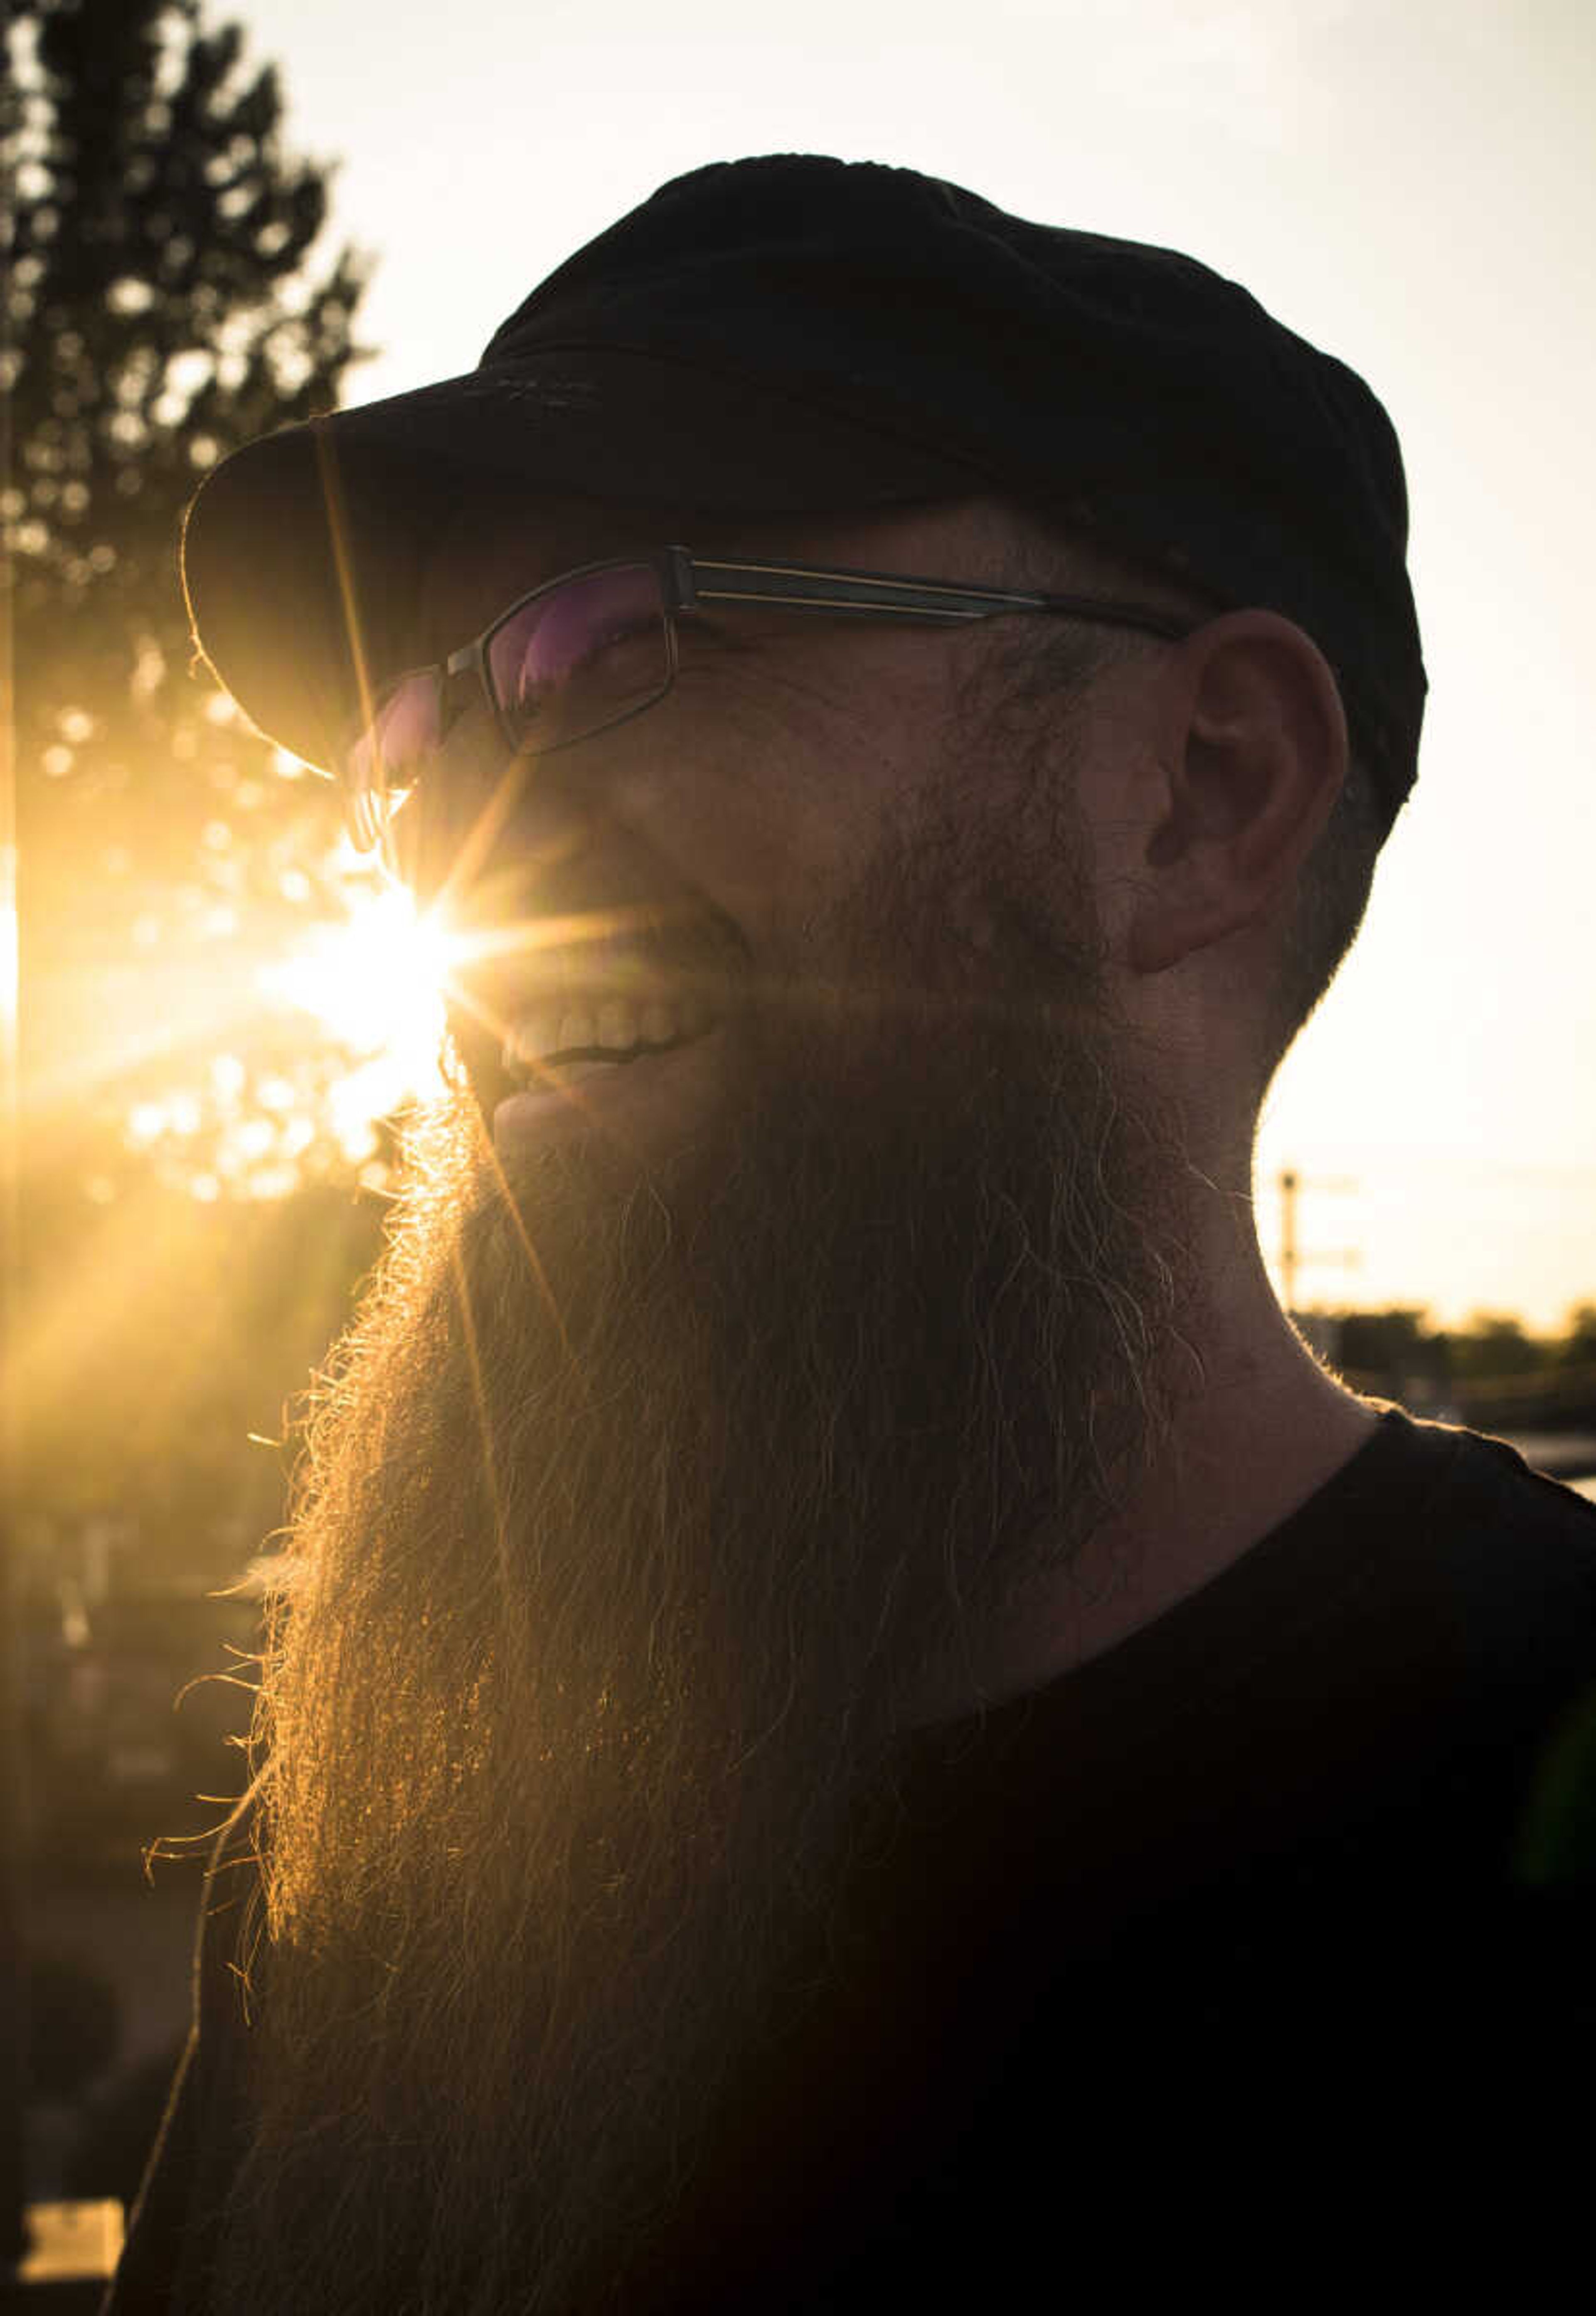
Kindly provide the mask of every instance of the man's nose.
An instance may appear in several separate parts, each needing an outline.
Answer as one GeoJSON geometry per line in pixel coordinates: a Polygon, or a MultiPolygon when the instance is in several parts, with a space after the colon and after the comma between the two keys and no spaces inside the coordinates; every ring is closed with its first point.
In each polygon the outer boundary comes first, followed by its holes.
{"type": "Polygon", "coordinates": [[[596,807],[595,791],[557,756],[521,755],[508,749],[486,703],[478,702],[459,717],[395,817],[390,831],[390,860],[396,872],[428,904],[446,895],[456,912],[471,913],[491,900],[496,887],[536,875],[541,864],[568,858],[588,842],[596,807]]]}

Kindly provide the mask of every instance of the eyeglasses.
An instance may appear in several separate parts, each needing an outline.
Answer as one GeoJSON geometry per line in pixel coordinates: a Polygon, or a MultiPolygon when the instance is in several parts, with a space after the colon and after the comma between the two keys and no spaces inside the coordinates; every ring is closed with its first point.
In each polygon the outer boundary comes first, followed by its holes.
{"type": "Polygon", "coordinates": [[[363,851],[379,845],[391,819],[441,744],[461,690],[485,697],[506,747],[516,756],[547,755],[612,728],[657,703],[671,689],[679,664],[677,620],[718,604],[762,605],[796,612],[948,626],[1019,612],[1057,614],[1181,641],[1194,624],[1144,607],[1111,600],[1018,592],[796,564],[701,560],[673,545],[651,555],[589,565],[557,577],[511,602],[477,637],[435,664],[406,671],[378,693],[362,729],[338,768],[350,838],[363,851]]]}

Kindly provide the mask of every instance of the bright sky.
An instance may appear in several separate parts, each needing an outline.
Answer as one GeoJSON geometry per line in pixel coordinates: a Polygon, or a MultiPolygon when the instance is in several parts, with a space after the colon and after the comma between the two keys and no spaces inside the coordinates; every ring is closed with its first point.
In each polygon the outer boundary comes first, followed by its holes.
{"type": "Polygon", "coordinates": [[[1287,0],[1231,7],[1131,0],[810,0],[801,8],[581,0],[246,0],[251,54],[282,67],[293,149],[341,161],[334,228],[379,256],[362,333],[382,353],[351,382],[361,402],[472,368],[491,331],[554,264],[671,176],[709,159],[788,149],[907,163],[966,183],[1021,214],[1181,247],[1250,287],[1281,320],[1362,370],[1391,412],[1404,446],[1413,512],[1412,566],[1431,687],[1418,788],[1387,846],[1360,945],[1279,1080],[1263,1132],[1258,1193],[1265,1246],[1276,1243],[1278,1170],[1298,1169],[1303,1256],[1357,1250],[1357,1268],[1303,1265],[1298,1302],[1425,1303],[1440,1321],[1486,1305],[1550,1328],[1576,1298],[1596,1299],[1596,999],[1590,936],[1596,825],[1588,735],[1596,729],[1596,557],[1592,544],[1596,407],[1596,20],[1586,0],[1287,0]]]}

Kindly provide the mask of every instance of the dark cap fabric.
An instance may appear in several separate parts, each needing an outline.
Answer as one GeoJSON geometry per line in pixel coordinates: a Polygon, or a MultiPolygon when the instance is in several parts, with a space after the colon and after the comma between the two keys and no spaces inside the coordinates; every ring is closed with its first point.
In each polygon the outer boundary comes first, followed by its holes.
{"type": "Polygon", "coordinates": [[[1230,606],[1269,606],[1300,624],[1336,671],[1353,739],[1391,820],[1413,783],[1426,681],[1405,561],[1408,511],[1399,444],[1385,410],[1359,376],[1272,319],[1248,292],[1180,253],[1012,218],[972,192],[902,168],[788,155],[714,165],[673,181],[560,266],[496,332],[475,370],[441,384],[264,437],[223,462],[198,493],[184,529],[184,573],[197,637],[218,675],[261,728],[312,763],[331,762],[367,683],[397,672],[428,546],[461,508],[508,486],[736,514],[841,512],[994,492],[1230,606]]]}

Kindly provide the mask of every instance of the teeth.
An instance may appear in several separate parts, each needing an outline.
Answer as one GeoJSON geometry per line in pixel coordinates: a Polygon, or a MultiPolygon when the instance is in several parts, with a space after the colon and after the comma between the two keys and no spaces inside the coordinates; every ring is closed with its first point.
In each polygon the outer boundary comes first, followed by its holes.
{"type": "Polygon", "coordinates": [[[611,998],[599,1006],[597,1023],[597,1044],[611,1048],[627,1047],[638,1043],[637,1009],[629,1002],[611,998]]]}
{"type": "Polygon", "coordinates": [[[549,1004],[531,1007],[514,1021],[503,1042],[502,1066],[523,1073],[545,1065],[554,1055],[587,1050],[629,1056],[639,1048],[664,1047],[697,1038],[711,1026],[712,1017],[703,1004],[692,997],[669,1001],[655,998],[642,1003],[626,997],[609,996],[593,1005],[549,1004]]]}

